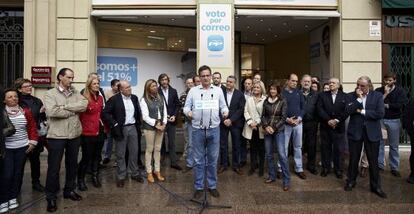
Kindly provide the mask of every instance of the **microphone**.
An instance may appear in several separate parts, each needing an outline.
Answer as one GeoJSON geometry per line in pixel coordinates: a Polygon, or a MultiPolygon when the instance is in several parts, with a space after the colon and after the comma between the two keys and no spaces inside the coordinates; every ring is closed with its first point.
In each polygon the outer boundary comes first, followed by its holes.
{"type": "MultiPolygon", "coordinates": [[[[201,109],[202,113],[200,121],[200,128],[203,128],[203,109],[201,109]]],[[[203,93],[201,93],[201,100],[203,100],[203,93]]]]}
{"type": "MultiPolygon", "coordinates": [[[[212,112],[212,108],[210,108],[209,122],[209,128],[211,128],[212,122],[212,117],[211,119],[212,112]]],[[[214,96],[215,95],[211,94],[211,100],[213,100],[214,96]]]]}

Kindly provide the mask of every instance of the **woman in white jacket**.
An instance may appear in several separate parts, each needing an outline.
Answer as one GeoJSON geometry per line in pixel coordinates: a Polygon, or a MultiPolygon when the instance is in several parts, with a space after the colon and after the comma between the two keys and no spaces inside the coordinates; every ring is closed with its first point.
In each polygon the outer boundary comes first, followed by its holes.
{"type": "Polygon", "coordinates": [[[261,117],[263,109],[263,103],[266,98],[265,93],[265,88],[264,83],[260,81],[253,85],[253,96],[249,97],[246,101],[244,112],[244,116],[246,121],[242,134],[246,139],[250,140],[251,145],[250,148],[251,166],[248,175],[252,175],[257,167],[257,157],[259,160],[259,177],[263,176],[264,172],[264,163],[265,153],[264,138],[264,134],[263,130],[261,126],[261,117]]]}

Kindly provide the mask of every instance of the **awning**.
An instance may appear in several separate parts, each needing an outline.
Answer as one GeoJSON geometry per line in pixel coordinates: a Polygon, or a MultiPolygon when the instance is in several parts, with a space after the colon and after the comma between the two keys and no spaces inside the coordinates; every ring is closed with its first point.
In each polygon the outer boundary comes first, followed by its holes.
{"type": "Polygon", "coordinates": [[[124,10],[126,9],[108,10],[104,9],[102,10],[93,10],[91,14],[92,16],[101,17],[123,17],[144,16],[165,16],[169,17],[180,16],[195,16],[196,12],[196,10],[192,9],[142,9],[130,9],[124,10]]]}
{"type": "Polygon", "coordinates": [[[414,0],[382,0],[382,8],[391,8],[408,9],[414,9],[414,0]]]}
{"type": "Polygon", "coordinates": [[[340,17],[341,14],[338,11],[334,10],[284,10],[270,9],[272,10],[264,9],[237,9],[237,15],[254,16],[289,16],[294,17],[315,18],[323,18],[336,17],[340,17]]]}

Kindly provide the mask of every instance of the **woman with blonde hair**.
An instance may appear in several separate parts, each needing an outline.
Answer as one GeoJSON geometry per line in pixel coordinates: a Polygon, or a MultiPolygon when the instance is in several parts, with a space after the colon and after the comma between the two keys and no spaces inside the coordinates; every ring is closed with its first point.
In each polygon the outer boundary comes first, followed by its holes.
{"type": "Polygon", "coordinates": [[[83,92],[83,96],[88,100],[88,103],[86,111],[80,114],[80,119],[82,127],[81,143],[82,153],[82,158],[79,164],[78,173],[78,189],[81,191],[86,191],[87,187],[85,183],[85,176],[88,166],[91,166],[92,176],[92,182],[94,187],[98,188],[102,187],[98,176],[99,170],[98,172],[99,167],[98,166],[105,136],[104,126],[101,117],[103,106],[103,97],[99,94],[99,90],[100,84],[99,79],[95,78],[89,78],[86,83],[85,88],[83,92]]]}
{"type": "Polygon", "coordinates": [[[250,150],[251,162],[251,166],[248,175],[252,175],[254,173],[257,166],[257,157],[259,160],[259,177],[263,176],[264,172],[264,159],[265,155],[264,140],[263,130],[261,124],[261,119],[263,108],[263,103],[266,98],[265,93],[265,88],[264,83],[260,81],[253,84],[253,96],[249,97],[246,101],[244,112],[244,116],[246,121],[242,134],[246,139],[250,140],[251,146],[250,150]]]}
{"type": "Polygon", "coordinates": [[[155,183],[154,174],[158,181],[164,181],[165,179],[160,172],[160,154],[162,142],[164,131],[167,121],[167,109],[166,105],[164,101],[158,92],[158,88],[157,83],[154,79],[150,79],[146,81],[144,88],[144,94],[141,100],[140,105],[142,113],[143,121],[143,130],[146,141],[145,163],[147,174],[147,179],[149,183],[155,183]],[[152,161],[152,157],[154,157],[154,171],[153,173],[152,161]]]}

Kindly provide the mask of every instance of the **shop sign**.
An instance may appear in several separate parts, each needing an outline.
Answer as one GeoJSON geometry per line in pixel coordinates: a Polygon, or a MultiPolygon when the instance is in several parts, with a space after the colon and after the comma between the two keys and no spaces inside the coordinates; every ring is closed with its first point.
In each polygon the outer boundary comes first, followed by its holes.
{"type": "Polygon", "coordinates": [[[199,11],[199,23],[198,27],[199,31],[199,65],[208,65],[212,67],[232,67],[233,60],[232,59],[232,37],[233,33],[232,26],[232,8],[231,4],[200,4],[199,11]]]}
{"type": "Polygon", "coordinates": [[[138,81],[137,80],[138,73],[137,68],[137,58],[133,57],[127,57],[105,56],[97,56],[97,72],[101,78],[101,86],[106,87],[110,86],[110,82],[114,79],[123,80],[127,80],[131,86],[136,86],[138,81]]]}
{"type": "Polygon", "coordinates": [[[235,4],[238,5],[271,5],[290,6],[338,6],[338,1],[336,0],[235,0],[235,4]]]}
{"type": "Polygon", "coordinates": [[[35,87],[50,87],[51,85],[51,77],[33,76],[31,78],[32,85],[35,87]]]}
{"type": "Polygon", "coordinates": [[[407,27],[409,28],[414,27],[414,16],[408,15],[403,16],[393,15],[388,15],[386,16],[385,17],[385,24],[386,26],[391,28],[400,27],[407,27]]]}
{"type": "Polygon", "coordinates": [[[403,9],[414,8],[414,1],[412,0],[382,0],[382,8],[395,9],[403,9]]]}
{"type": "Polygon", "coordinates": [[[33,86],[36,87],[50,87],[51,85],[51,78],[54,68],[50,66],[32,66],[31,69],[31,75],[32,73],[31,81],[33,86]]]}

